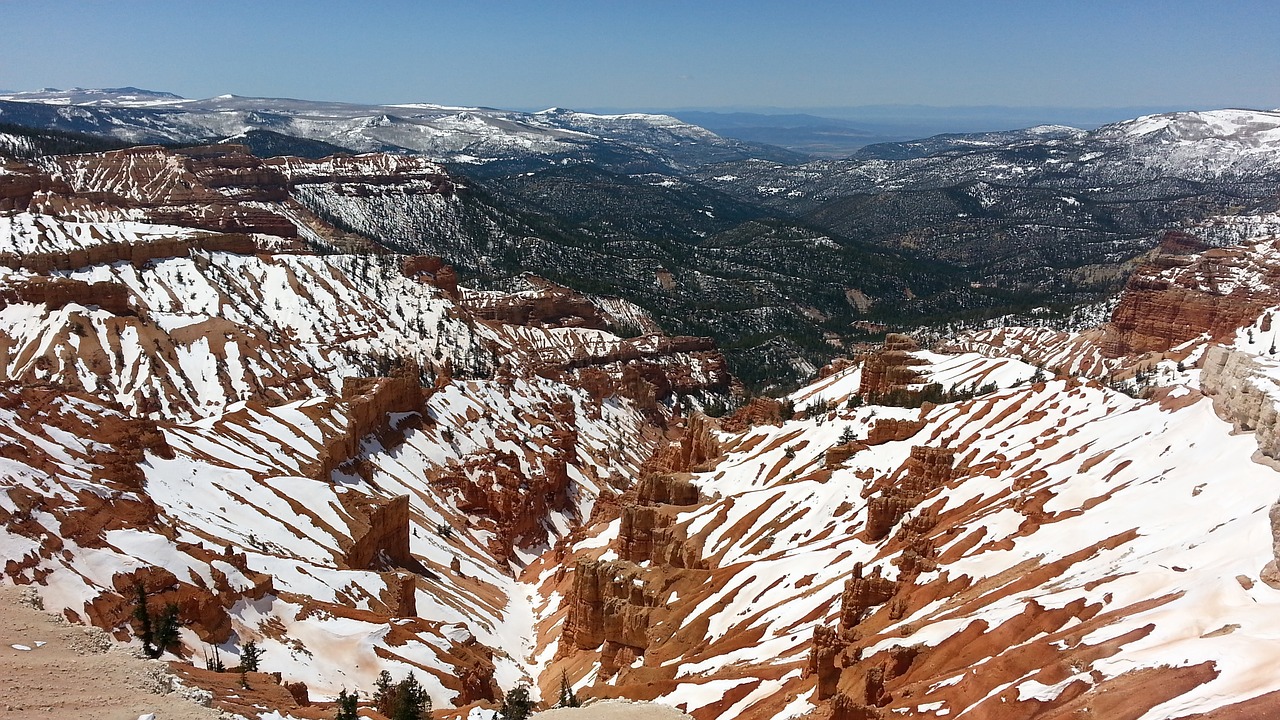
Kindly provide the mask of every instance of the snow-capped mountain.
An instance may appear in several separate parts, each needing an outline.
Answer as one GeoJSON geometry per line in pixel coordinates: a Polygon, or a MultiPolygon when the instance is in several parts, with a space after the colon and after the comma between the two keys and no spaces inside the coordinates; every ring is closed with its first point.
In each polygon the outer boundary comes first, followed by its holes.
{"type": "MultiPolygon", "coordinates": [[[[47,90],[0,95],[0,122],[106,136],[134,143],[184,143],[232,140],[258,130],[325,143],[354,152],[386,151],[419,153],[436,160],[481,165],[497,162],[533,163],[535,167],[553,161],[591,160],[604,165],[648,170],[683,171],[708,163],[742,159],[768,153],[664,115],[598,115],[555,109],[535,113],[426,104],[367,105],[226,95],[205,99],[187,99],[165,93],[125,88],[102,90],[47,90]]],[[[787,156],[779,150],[772,157],[787,156]]]]}

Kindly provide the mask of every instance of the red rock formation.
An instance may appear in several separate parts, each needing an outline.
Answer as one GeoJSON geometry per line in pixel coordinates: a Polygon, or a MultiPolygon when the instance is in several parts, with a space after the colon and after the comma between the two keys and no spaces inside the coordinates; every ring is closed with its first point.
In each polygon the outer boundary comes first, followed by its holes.
{"type": "Polygon", "coordinates": [[[699,503],[700,495],[697,486],[687,479],[674,474],[655,474],[647,473],[642,475],[637,484],[637,501],[643,504],[666,504],[687,506],[699,503]]]}
{"type": "Polygon", "coordinates": [[[720,427],[727,432],[738,433],[743,432],[748,428],[760,425],[781,425],[786,418],[782,418],[782,403],[778,399],[763,397],[756,397],[729,416],[720,420],[720,427]]]}
{"type": "Polygon", "coordinates": [[[107,282],[89,283],[69,278],[38,277],[27,281],[11,285],[0,290],[0,306],[17,303],[45,304],[50,310],[62,308],[70,304],[78,304],[86,307],[95,306],[116,315],[133,314],[128,304],[129,296],[128,288],[123,285],[107,282]]]}
{"type": "MultiPolygon", "coordinates": [[[[179,619],[183,626],[195,632],[202,641],[218,644],[228,641],[233,635],[229,611],[237,602],[261,600],[276,591],[271,575],[250,570],[245,566],[241,555],[238,563],[232,563],[252,585],[242,589],[213,566],[212,570],[213,586],[198,585],[189,580],[181,580],[165,569],[152,566],[141,567],[128,573],[117,573],[112,579],[114,592],[104,592],[85,605],[87,620],[96,626],[115,631],[118,639],[124,640],[132,635],[131,625],[137,597],[135,587],[139,582],[146,592],[148,605],[153,612],[158,612],[169,602],[179,607],[179,619]]],[[[211,563],[219,560],[226,562],[234,557],[223,555],[196,545],[181,543],[179,549],[197,560],[211,563]]]]}
{"type": "Polygon", "coordinates": [[[829,468],[833,468],[841,465],[856,453],[869,448],[867,444],[855,441],[834,446],[828,449],[824,455],[824,465],[829,468]]]}
{"type": "Polygon", "coordinates": [[[576,434],[564,431],[553,433],[552,447],[560,452],[543,458],[543,471],[527,474],[515,454],[497,451],[469,456],[463,463],[443,469],[431,482],[444,489],[452,489],[460,495],[457,501],[459,510],[469,514],[493,533],[488,547],[494,557],[502,561],[514,559],[514,548],[543,543],[546,539],[544,520],[550,513],[570,509],[568,464],[569,458],[576,458],[576,434]]]}
{"type": "Polygon", "coordinates": [[[412,557],[409,550],[410,525],[409,496],[400,496],[385,500],[378,500],[349,491],[338,496],[352,518],[350,526],[351,544],[344,550],[344,564],[350,568],[379,570],[394,567],[416,567],[417,563],[412,557]]]}
{"type": "MultiPolygon", "coordinates": [[[[716,426],[714,421],[698,412],[688,419],[684,428],[680,430],[678,440],[657,449],[644,465],[644,471],[648,474],[699,472],[706,469],[711,461],[719,457],[722,452],[720,445],[714,434],[716,426]]],[[[668,500],[661,500],[658,502],[675,502],[668,500]]]]}
{"type": "Polygon", "coordinates": [[[348,424],[342,433],[330,440],[319,455],[315,475],[317,479],[327,480],[333,471],[359,453],[361,440],[367,435],[380,433],[388,429],[388,413],[420,412],[427,392],[421,387],[417,365],[410,364],[399,368],[391,377],[345,378],[343,384],[342,396],[347,406],[348,424]]]}
{"type": "Polygon", "coordinates": [[[643,655],[647,648],[649,619],[652,608],[658,605],[656,594],[650,591],[641,571],[634,563],[620,561],[580,560],[575,567],[573,587],[566,601],[569,611],[562,633],[562,652],[568,652],[571,648],[588,649],[602,647],[601,674],[611,677],[626,659],[643,655]]]}
{"type": "Polygon", "coordinates": [[[1168,351],[1175,346],[1204,334],[1215,340],[1222,339],[1256,318],[1262,310],[1275,303],[1274,288],[1280,285],[1280,241],[1272,241],[1269,253],[1241,247],[1208,249],[1194,237],[1180,232],[1169,232],[1146,264],[1133,272],[1101,342],[1102,352],[1109,357],[1168,351]],[[1237,282],[1233,278],[1249,276],[1251,282],[1237,282]]]}
{"type": "MultiPolygon", "coordinates": [[[[225,252],[247,255],[264,251],[251,236],[240,234],[216,234],[187,239],[172,238],[137,244],[125,243],[105,243],[58,253],[28,253],[20,255],[9,253],[0,253],[0,266],[16,269],[23,269],[38,273],[46,273],[59,270],[73,270],[95,265],[128,262],[139,267],[148,262],[158,259],[187,256],[195,252],[225,252]]],[[[272,250],[279,251],[286,248],[277,247],[272,250]]]]}
{"type": "Polygon", "coordinates": [[[870,543],[883,539],[905,514],[917,505],[929,493],[939,488],[954,477],[954,449],[916,446],[911,449],[911,455],[897,474],[871,487],[872,493],[879,489],[880,493],[868,501],[868,517],[864,536],[870,543]]]}
{"type": "Polygon", "coordinates": [[[503,295],[472,295],[464,299],[461,304],[479,319],[517,325],[539,327],[583,327],[606,330],[610,324],[598,307],[583,295],[540,279],[535,279],[541,287],[533,290],[503,295]]]}
{"type": "Polygon", "coordinates": [[[814,700],[821,701],[833,697],[836,693],[842,670],[841,656],[848,644],[836,630],[820,625],[816,625],[814,631],[808,664],[805,672],[806,676],[815,678],[816,689],[814,700]]]}
{"type": "Polygon", "coordinates": [[[856,362],[850,358],[840,357],[833,360],[818,371],[817,377],[821,379],[829,377],[856,365],[856,362]]]}
{"type": "Polygon", "coordinates": [[[690,542],[683,527],[675,525],[675,514],[670,510],[653,505],[623,505],[621,512],[617,549],[620,558],[636,563],[651,562],[659,566],[682,568],[701,568],[701,548],[690,542]]]}
{"type": "Polygon", "coordinates": [[[912,395],[920,392],[915,388],[921,383],[921,374],[915,367],[926,363],[910,354],[920,348],[909,336],[898,334],[889,334],[886,338],[882,349],[868,356],[863,364],[859,394],[865,401],[886,404],[909,404],[912,395]]]}
{"type": "Polygon", "coordinates": [[[864,577],[860,563],[855,566],[853,574],[846,582],[841,597],[841,605],[839,627],[843,634],[853,630],[865,617],[870,608],[885,603],[897,593],[898,583],[882,577],[880,567],[873,568],[871,574],[864,577]]]}
{"type": "Polygon", "coordinates": [[[456,271],[441,258],[437,256],[408,256],[402,260],[402,272],[407,277],[420,280],[440,289],[447,295],[455,300],[459,298],[458,285],[458,277],[456,271]]]}
{"type": "MultiPolygon", "coordinates": [[[[457,671],[455,675],[459,680],[457,689],[459,694],[455,704],[461,706],[484,701],[495,702],[501,695],[501,690],[494,677],[495,667],[492,650],[476,641],[475,637],[470,637],[464,642],[454,644],[450,649],[450,654],[456,658],[453,663],[457,671]]],[[[445,687],[453,687],[452,678],[444,678],[445,687]]]]}
{"type": "Polygon", "coordinates": [[[888,418],[878,418],[874,423],[868,434],[865,444],[871,446],[882,444],[888,442],[906,440],[918,433],[926,424],[922,421],[916,421],[888,418]]]}

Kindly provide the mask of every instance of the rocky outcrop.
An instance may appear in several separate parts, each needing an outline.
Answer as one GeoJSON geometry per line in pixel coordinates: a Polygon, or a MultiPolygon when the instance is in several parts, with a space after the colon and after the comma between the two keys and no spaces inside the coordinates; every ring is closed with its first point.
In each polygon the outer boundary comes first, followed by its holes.
{"type": "Polygon", "coordinates": [[[656,474],[646,473],[641,476],[636,488],[637,502],[644,504],[666,504],[686,506],[698,504],[700,497],[699,488],[686,477],[671,473],[656,474]]]}
{"type": "Polygon", "coordinates": [[[178,606],[180,623],[192,631],[204,642],[220,644],[232,639],[233,631],[229,610],[239,602],[261,600],[275,592],[273,578],[268,574],[251,570],[243,553],[235,553],[229,549],[221,553],[191,543],[179,543],[178,549],[193,558],[210,564],[213,585],[195,584],[194,578],[180,579],[162,567],[144,566],[128,572],[119,572],[112,577],[113,592],[105,592],[88,602],[84,608],[88,621],[96,626],[115,630],[117,639],[126,640],[132,635],[131,624],[137,600],[136,587],[141,584],[146,594],[148,606],[156,613],[170,602],[178,606]],[[226,573],[218,569],[219,563],[235,568],[238,578],[231,580],[226,573]]]}
{"type": "Polygon", "coordinates": [[[539,281],[540,288],[509,294],[472,294],[463,299],[462,304],[478,319],[510,324],[537,327],[583,327],[603,330],[609,328],[609,323],[598,307],[584,296],[545,281],[539,281]]]}
{"type": "Polygon", "coordinates": [[[855,566],[852,576],[847,579],[841,596],[839,627],[843,634],[853,630],[866,616],[869,610],[890,600],[898,591],[898,584],[883,577],[879,566],[872,569],[871,573],[865,576],[860,563],[855,566]]]}
{"type": "Polygon", "coordinates": [[[1212,397],[1215,409],[1220,415],[1229,420],[1240,430],[1254,432],[1260,452],[1271,458],[1280,460],[1280,423],[1277,419],[1277,405],[1280,401],[1280,383],[1275,378],[1280,375],[1280,363],[1268,362],[1254,355],[1223,346],[1213,346],[1207,350],[1202,361],[1201,388],[1204,393],[1212,397]]]}
{"type": "Polygon", "coordinates": [[[913,339],[906,335],[892,334],[887,335],[882,348],[868,356],[863,364],[858,394],[865,400],[872,403],[901,405],[910,404],[911,396],[919,393],[922,375],[917,367],[928,363],[910,354],[920,349],[913,339]]]}
{"type": "Polygon", "coordinates": [[[657,506],[632,504],[622,506],[617,547],[619,558],[637,563],[651,562],[659,566],[679,568],[701,568],[702,549],[688,539],[686,529],[676,524],[676,516],[674,510],[657,506]]]}
{"type": "Polygon", "coordinates": [[[573,587],[567,601],[569,610],[562,636],[562,646],[566,651],[571,647],[582,649],[601,648],[601,675],[609,677],[647,650],[650,613],[658,604],[658,595],[650,590],[641,570],[633,563],[622,561],[581,560],[575,565],[573,587]]]}
{"type": "Polygon", "coordinates": [[[51,311],[73,304],[89,307],[94,306],[116,315],[131,314],[128,288],[123,285],[107,282],[90,283],[68,278],[39,277],[15,284],[0,289],[0,307],[10,304],[26,303],[46,305],[51,311]]]}
{"type": "Polygon", "coordinates": [[[12,212],[26,210],[37,193],[54,193],[65,194],[71,192],[66,183],[51,177],[34,166],[21,162],[0,160],[0,212],[12,212]]]}
{"type": "Polygon", "coordinates": [[[402,272],[407,277],[420,280],[440,289],[450,298],[458,299],[459,295],[457,274],[453,267],[445,263],[443,259],[437,256],[408,256],[402,260],[402,272]]]}
{"type": "MultiPolygon", "coordinates": [[[[246,255],[258,254],[265,251],[252,237],[242,234],[212,234],[191,238],[167,238],[144,243],[120,243],[110,242],[54,253],[28,253],[24,254],[0,253],[0,266],[40,273],[64,270],[73,270],[98,265],[127,262],[137,267],[158,259],[188,256],[196,252],[225,252],[246,255]]],[[[271,247],[270,252],[280,252],[284,250],[301,251],[300,247],[278,246],[271,247]]]]}
{"type": "Polygon", "coordinates": [[[923,446],[914,446],[908,459],[901,470],[893,476],[871,488],[872,492],[879,490],[879,494],[869,499],[867,512],[868,516],[864,536],[869,543],[884,539],[896,524],[927,495],[955,477],[954,458],[955,450],[951,448],[939,448],[923,446]]]}
{"type": "Polygon", "coordinates": [[[834,468],[839,467],[851,457],[858,452],[867,449],[869,446],[865,443],[854,441],[833,446],[824,452],[824,466],[828,468],[834,468]]]}
{"type": "Polygon", "coordinates": [[[814,699],[820,701],[833,697],[836,693],[842,670],[842,661],[841,656],[848,645],[837,630],[818,624],[814,630],[809,658],[804,676],[814,678],[816,687],[814,699]]]}
{"type": "Polygon", "coordinates": [[[765,397],[755,397],[731,415],[720,420],[720,426],[726,432],[737,433],[742,432],[751,427],[762,425],[781,425],[784,420],[791,419],[783,417],[783,403],[777,399],[765,397]]]}
{"type": "Polygon", "coordinates": [[[1257,317],[1263,309],[1275,303],[1275,288],[1280,286],[1280,241],[1271,241],[1248,247],[1208,248],[1195,238],[1184,233],[1169,232],[1148,262],[1133,273],[1101,341],[1102,353],[1108,357],[1167,351],[1185,342],[1207,334],[1211,340],[1221,340],[1257,317]]]}
{"type": "Polygon", "coordinates": [[[420,412],[426,390],[421,386],[417,365],[409,364],[399,369],[390,377],[346,378],[343,383],[342,397],[346,404],[348,423],[341,433],[329,441],[318,457],[315,477],[325,480],[342,465],[359,454],[361,440],[368,435],[380,433],[388,428],[388,413],[420,412]]]}
{"type": "Polygon", "coordinates": [[[345,548],[343,562],[348,567],[358,569],[383,570],[396,567],[418,567],[409,550],[410,525],[409,496],[400,496],[385,500],[379,500],[348,491],[339,496],[351,518],[350,523],[351,544],[345,548]]]}
{"type": "MultiPolygon", "coordinates": [[[[687,421],[677,440],[659,448],[645,464],[644,469],[647,473],[683,473],[698,472],[706,469],[711,461],[721,456],[722,449],[714,433],[716,429],[715,421],[699,413],[695,413],[687,421]]],[[[675,502],[660,499],[659,502],[675,502]]]]}
{"type": "Polygon", "coordinates": [[[884,443],[909,439],[918,433],[926,424],[922,421],[918,421],[890,418],[877,418],[873,424],[864,443],[869,446],[879,445],[884,443]]]}

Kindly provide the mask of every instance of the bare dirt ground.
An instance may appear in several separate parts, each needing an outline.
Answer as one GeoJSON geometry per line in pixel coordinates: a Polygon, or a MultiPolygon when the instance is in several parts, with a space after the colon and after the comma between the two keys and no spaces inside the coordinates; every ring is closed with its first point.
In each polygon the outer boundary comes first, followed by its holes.
{"type": "Polygon", "coordinates": [[[584,707],[574,708],[559,708],[541,712],[532,716],[533,720],[690,720],[690,716],[672,707],[656,703],[630,702],[623,700],[607,700],[594,703],[584,707]]]}
{"type": "Polygon", "coordinates": [[[22,599],[29,589],[0,585],[0,719],[39,718],[49,720],[88,718],[95,720],[134,720],[154,712],[156,720],[209,720],[219,718],[219,713],[182,696],[191,691],[175,684],[166,663],[138,658],[127,648],[116,646],[101,629],[68,624],[62,617],[36,609],[22,599]]]}

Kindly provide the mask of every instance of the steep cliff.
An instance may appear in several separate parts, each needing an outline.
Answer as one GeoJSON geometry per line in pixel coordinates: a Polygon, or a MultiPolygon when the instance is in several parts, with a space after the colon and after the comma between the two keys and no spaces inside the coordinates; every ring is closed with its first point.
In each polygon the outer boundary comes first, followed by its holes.
{"type": "Polygon", "coordinates": [[[1220,415],[1234,423],[1240,430],[1253,432],[1260,451],[1269,458],[1280,459],[1280,425],[1277,420],[1277,406],[1280,402],[1280,364],[1269,358],[1220,345],[1208,348],[1201,363],[1202,368],[1200,382],[1202,391],[1213,399],[1214,406],[1220,415]]]}

